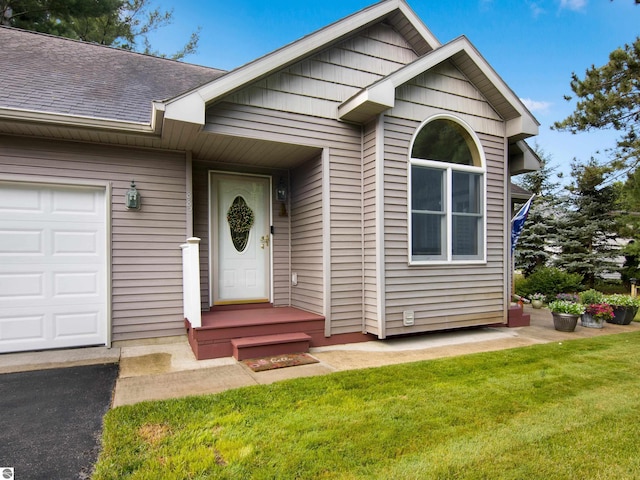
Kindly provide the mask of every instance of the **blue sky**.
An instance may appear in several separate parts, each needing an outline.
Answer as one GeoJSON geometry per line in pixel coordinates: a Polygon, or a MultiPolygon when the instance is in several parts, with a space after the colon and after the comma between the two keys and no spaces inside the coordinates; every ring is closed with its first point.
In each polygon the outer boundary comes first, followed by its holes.
{"type": "MultiPolygon", "coordinates": [[[[573,111],[573,104],[564,100],[563,96],[571,93],[569,85],[572,71],[582,77],[586,69],[593,65],[599,66],[607,62],[609,52],[634,40],[640,33],[640,5],[635,5],[633,0],[481,0],[407,0],[410,6],[442,44],[465,34],[497,72],[530,109],[541,124],[539,137],[529,140],[530,144],[538,144],[564,172],[569,172],[569,164],[574,157],[586,161],[592,156],[606,160],[605,149],[614,146],[615,132],[592,132],[575,135],[549,130],[553,122],[564,118],[573,111]]],[[[154,48],[169,53],[179,49],[198,26],[202,27],[198,54],[187,57],[186,62],[229,70],[244,64],[372,4],[374,0],[225,0],[153,0],[151,4],[174,10],[174,23],[150,39],[154,48]]]]}

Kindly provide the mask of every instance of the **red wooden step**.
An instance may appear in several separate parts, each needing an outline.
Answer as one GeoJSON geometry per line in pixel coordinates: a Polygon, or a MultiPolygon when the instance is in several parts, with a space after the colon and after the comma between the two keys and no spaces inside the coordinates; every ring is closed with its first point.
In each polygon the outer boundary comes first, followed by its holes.
{"type": "Polygon", "coordinates": [[[308,352],[309,344],[311,338],[308,334],[301,333],[286,333],[270,335],[247,337],[232,339],[233,355],[237,360],[266,357],[266,356],[308,352]]]}

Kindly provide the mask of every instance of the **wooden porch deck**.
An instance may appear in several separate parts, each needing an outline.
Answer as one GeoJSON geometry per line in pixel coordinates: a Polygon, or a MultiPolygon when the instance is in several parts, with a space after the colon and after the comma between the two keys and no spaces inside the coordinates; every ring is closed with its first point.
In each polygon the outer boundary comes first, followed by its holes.
{"type": "Polygon", "coordinates": [[[251,307],[236,309],[219,308],[208,312],[202,312],[202,327],[192,328],[188,320],[185,321],[189,341],[197,360],[226,357],[234,355],[232,340],[238,339],[257,338],[256,342],[264,346],[265,342],[272,344],[274,354],[282,353],[276,345],[282,345],[279,340],[285,342],[291,338],[291,334],[305,334],[310,338],[308,346],[319,346],[327,343],[324,334],[326,317],[292,307],[281,307],[263,306],[251,307]]]}

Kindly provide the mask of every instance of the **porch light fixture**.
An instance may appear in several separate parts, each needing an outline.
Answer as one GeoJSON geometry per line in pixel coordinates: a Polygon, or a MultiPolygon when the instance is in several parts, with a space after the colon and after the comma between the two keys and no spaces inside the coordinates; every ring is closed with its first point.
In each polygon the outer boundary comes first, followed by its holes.
{"type": "Polygon", "coordinates": [[[125,193],[125,205],[128,210],[140,210],[141,204],[141,198],[139,193],[136,188],[135,182],[132,180],[129,190],[125,193]]]}
{"type": "Polygon", "coordinates": [[[282,202],[286,202],[287,198],[287,188],[285,183],[282,177],[280,177],[278,185],[276,189],[276,197],[278,201],[282,202]]]}
{"type": "Polygon", "coordinates": [[[281,204],[279,216],[284,217],[288,216],[286,205],[287,195],[287,187],[285,182],[281,176],[279,182],[276,189],[276,197],[277,201],[281,202],[281,204]]]}

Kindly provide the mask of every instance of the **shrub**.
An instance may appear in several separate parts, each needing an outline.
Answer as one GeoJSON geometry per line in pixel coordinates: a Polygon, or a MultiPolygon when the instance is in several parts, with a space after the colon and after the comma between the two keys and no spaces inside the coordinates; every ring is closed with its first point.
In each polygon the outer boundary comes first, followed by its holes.
{"type": "Polygon", "coordinates": [[[590,289],[580,293],[580,299],[581,303],[588,305],[593,304],[598,304],[603,303],[604,299],[604,294],[594,289],[590,289]]]}
{"type": "Polygon", "coordinates": [[[535,271],[525,279],[520,281],[516,281],[515,288],[517,294],[528,298],[535,293],[541,293],[548,298],[553,298],[559,293],[565,293],[574,292],[582,290],[582,283],[583,277],[578,274],[572,274],[556,268],[548,267],[542,267],[535,271]]]}

